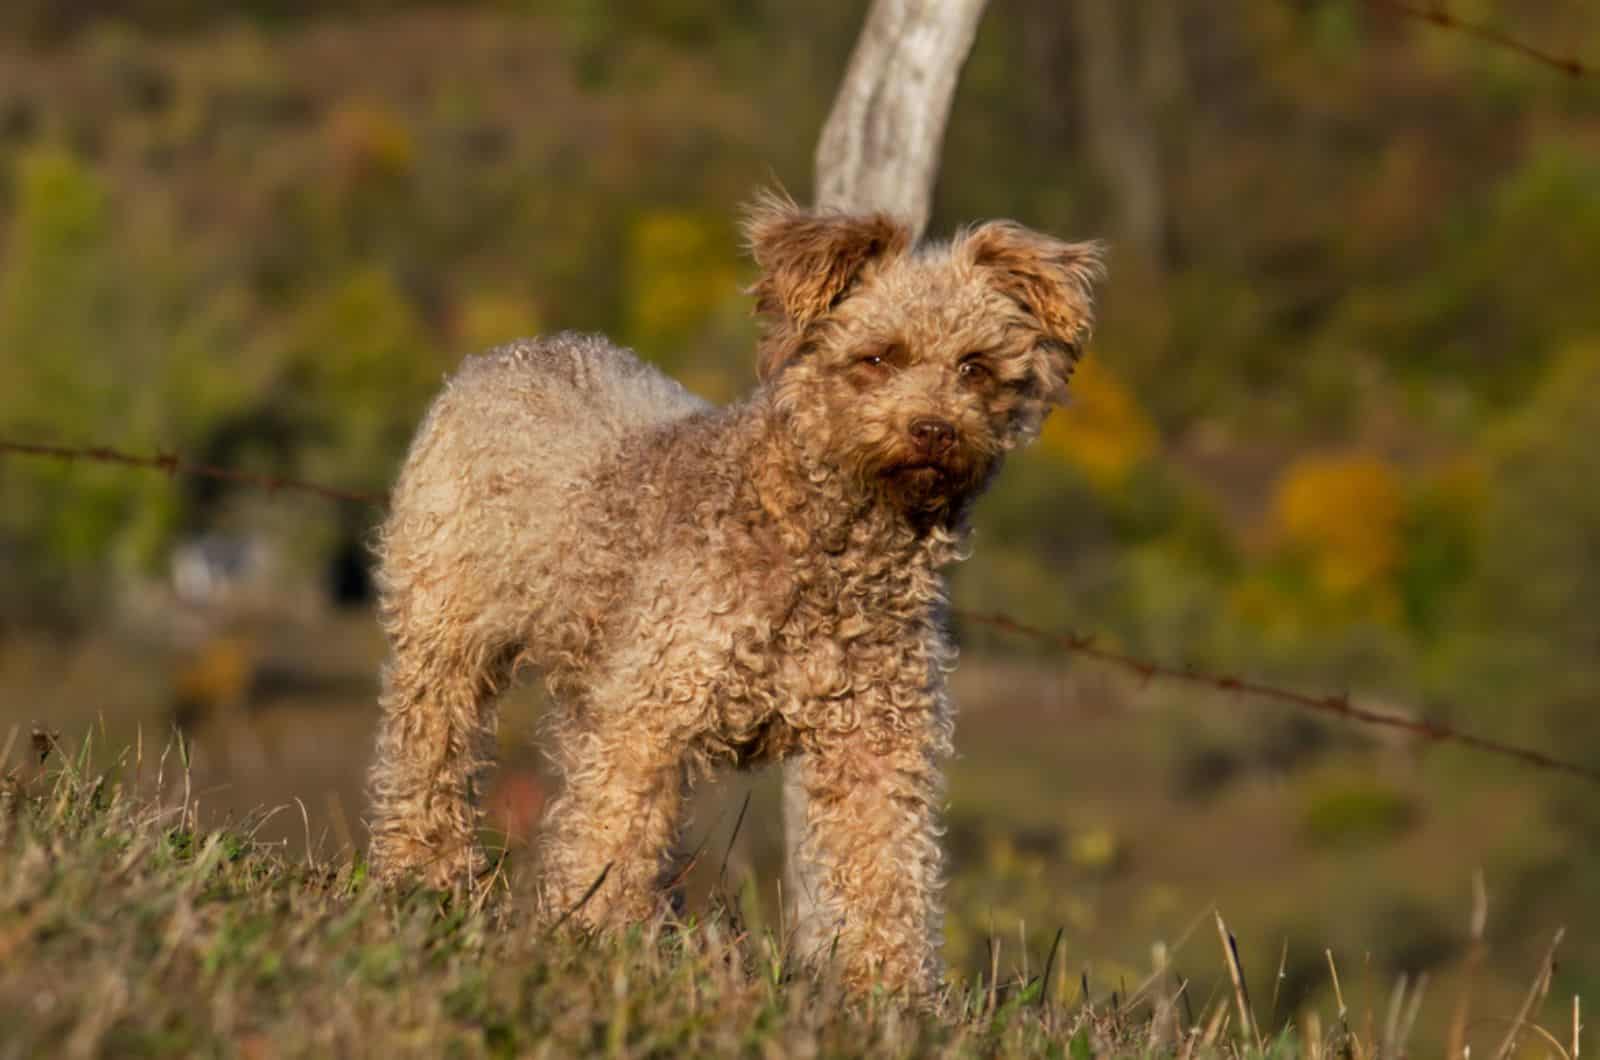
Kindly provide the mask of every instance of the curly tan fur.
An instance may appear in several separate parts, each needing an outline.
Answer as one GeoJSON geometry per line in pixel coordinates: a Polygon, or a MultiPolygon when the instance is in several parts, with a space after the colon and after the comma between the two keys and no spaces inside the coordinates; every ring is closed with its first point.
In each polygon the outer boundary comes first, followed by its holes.
{"type": "Polygon", "coordinates": [[[556,703],[555,756],[566,781],[543,826],[540,914],[592,926],[648,917],[664,902],[663,877],[689,783],[715,766],[745,766],[801,754],[809,804],[801,853],[817,867],[819,927],[809,937],[837,950],[847,982],[918,993],[939,976],[942,762],[951,752],[952,710],[944,685],[955,654],[943,627],[943,567],[961,557],[968,510],[1009,451],[1030,439],[1063,389],[1090,323],[1090,287],[1101,271],[1097,245],[1064,243],[1000,221],[918,249],[894,219],[806,211],[773,196],[752,208],[745,229],[762,274],[753,289],[766,326],[759,355],[763,385],[738,404],[715,409],[602,338],[570,335],[516,343],[468,359],[430,409],[400,474],[380,543],[381,616],[391,644],[375,768],[372,862],[382,878],[469,889],[482,870],[475,789],[488,757],[496,694],[523,663],[542,670],[556,703]]]}

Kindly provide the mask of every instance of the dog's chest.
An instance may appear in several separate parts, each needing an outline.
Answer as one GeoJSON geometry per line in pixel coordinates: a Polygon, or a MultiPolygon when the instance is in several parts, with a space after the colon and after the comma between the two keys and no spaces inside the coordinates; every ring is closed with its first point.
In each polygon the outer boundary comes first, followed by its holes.
{"type": "Polygon", "coordinates": [[[860,728],[879,704],[903,704],[923,697],[935,672],[933,613],[940,597],[937,575],[913,564],[896,564],[887,557],[819,556],[804,565],[791,562],[746,568],[744,606],[726,616],[729,651],[714,708],[718,731],[715,737],[737,761],[746,762],[782,756],[821,732],[844,733],[860,728]]]}

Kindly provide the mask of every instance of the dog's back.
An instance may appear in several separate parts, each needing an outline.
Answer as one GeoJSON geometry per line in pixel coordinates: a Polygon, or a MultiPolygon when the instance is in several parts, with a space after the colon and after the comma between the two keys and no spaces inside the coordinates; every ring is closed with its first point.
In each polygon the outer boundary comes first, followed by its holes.
{"type": "Polygon", "coordinates": [[[524,487],[571,482],[628,436],[703,410],[707,404],[652,367],[599,336],[563,333],[549,338],[521,340],[467,358],[430,409],[408,455],[392,500],[392,509],[449,513],[470,495],[474,506],[524,487]],[[450,474],[434,474],[425,469],[448,464],[450,474]]]}
{"type": "Polygon", "coordinates": [[[481,417],[488,402],[503,408],[529,436],[523,439],[536,445],[545,463],[572,467],[592,460],[622,437],[707,408],[706,403],[685,390],[681,385],[601,336],[564,332],[548,338],[520,340],[465,359],[439,404],[446,404],[452,391],[470,391],[471,415],[481,417]]]}
{"type": "Polygon", "coordinates": [[[413,443],[395,487],[380,544],[379,586],[387,619],[400,622],[402,613],[431,613],[436,623],[451,611],[494,642],[543,613],[548,602],[530,598],[581,544],[567,512],[577,483],[628,438],[708,408],[708,404],[623,349],[598,336],[563,333],[549,338],[519,341],[467,358],[431,407],[413,443]],[[436,581],[422,574],[449,570],[448,594],[435,597],[436,581]]]}

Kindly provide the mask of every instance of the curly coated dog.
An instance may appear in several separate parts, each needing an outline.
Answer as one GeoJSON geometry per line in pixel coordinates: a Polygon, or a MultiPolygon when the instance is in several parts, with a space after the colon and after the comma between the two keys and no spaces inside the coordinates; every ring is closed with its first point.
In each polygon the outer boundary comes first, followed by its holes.
{"type": "Polygon", "coordinates": [[[489,756],[496,694],[524,663],[542,672],[555,700],[554,755],[566,783],[543,823],[539,915],[593,927],[653,916],[666,900],[663,880],[690,782],[716,765],[744,766],[798,756],[807,803],[800,850],[815,881],[813,951],[832,949],[847,984],[918,993],[939,978],[942,762],[951,753],[952,711],[944,682],[955,655],[943,626],[943,567],[962,557],[968,512],[1009,451],[1031,439],[1063,392],[1091,324],[1091,290],[1102,269],[1097,244],[1063,242],[1001,220],[963,230],[950,242],[917,246],[893,217],[806,210],[772,195],[750,208],[745,231],[760,274],[753,288],[763,325],[756,391],[730,407],[712,407],[604,338],[568,334],[511,344],[467,360],[432,406],[410,449],[380,539],[381,616],[393,652],[384,674],[373,798],[372,864],[380,877],[463,889],[483,870],[474,787],[489,756]]]}

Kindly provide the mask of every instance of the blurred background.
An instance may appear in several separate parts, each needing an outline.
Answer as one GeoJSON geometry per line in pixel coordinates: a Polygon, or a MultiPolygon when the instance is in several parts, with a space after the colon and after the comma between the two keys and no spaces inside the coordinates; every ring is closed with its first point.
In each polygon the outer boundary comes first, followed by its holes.
{"type": "MultiPolygon", "coordinates": [[[[1098,335],[1065,408],[979,507],[976,556],[954,575],[957,606],[1008,614],[1158,660],[1235,671],[1524,742],[1600,767],[1600,85],[1355,0],[993,0],[955,98],[931,232],[996,215],[1114,247],[1098,335]]],[[[407,3],[396,0],[10,0],[0,7],[0,438],[157,452],[381,493],[430,394],[463,354],[517,336],[567,327],[608,332],[716,401],[751,385],[753,336],[736,206],[775,181],[808,198],[813,146],[866,8],[859,0],[407,3]]],[[[1211,926],[1179,948],[1185,929],[1215,903],[1238,934],[1263,1021],[1327,994],[1325,947],[1338,958],[1353,1014],[1382,1010],[1397,975],[1432,974],[1422,1034],[1438,1034],[1467,958],[1474,872],[1488,889],[1488,955],[1476,989],[1508,1017],[1556,926],[1570,928],[1553,994],[1600,996],[1600,791],[1575,780],[1224,696],[1136,680],[977,626],[961,626],[960,722],[951,796],[949,953],[956,968],[1039,965],[1059,927],[1062,966],[1100,995],[1138,983],[1163,942],[1181,972],[1221,969],[1211,926]]],[[[38,724],[112,753],[141,739],[147,761],[182,731],[202,812],[234,817],[299,798],[261,837],[359,847],[380,641],[372,616],[365,546],[374,509],[113,467],[0,458],[0,740],[38,724]]],[[[757,781],[750,819],[731,837],[744,779],[709,797],[685,839],[762,907],[775,905],[780,840],[771,778],[757,781]]],[[[522,690],[507,707],[490,820],[521,851],[550,785],[535,743],[538,696],[522,690]]],[[[1571,0],[1459,0],[1452,9],[1554,50],[1600,60],[1600,8],[1571,0]]]]}

